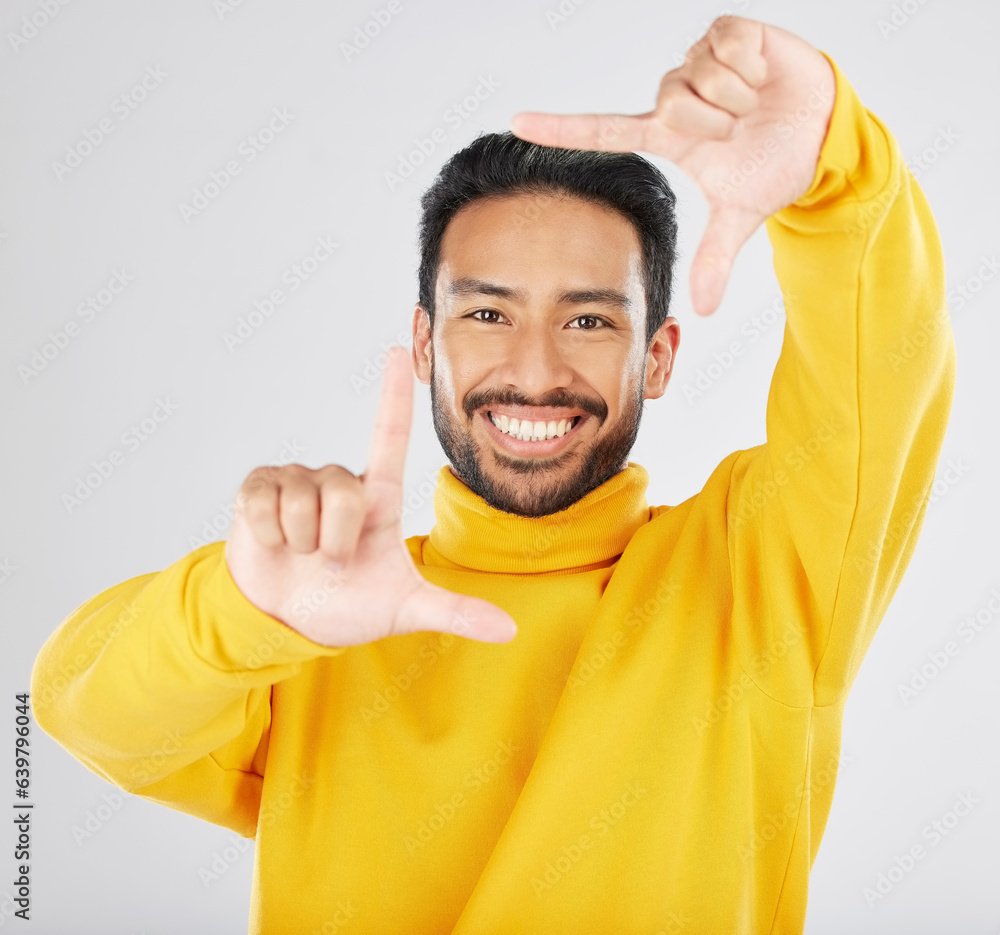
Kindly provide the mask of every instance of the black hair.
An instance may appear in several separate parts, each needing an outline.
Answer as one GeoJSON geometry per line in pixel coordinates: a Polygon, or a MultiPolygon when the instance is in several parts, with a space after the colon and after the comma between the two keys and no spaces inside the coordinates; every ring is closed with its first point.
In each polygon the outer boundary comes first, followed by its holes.
{"type": "MultiPolygon", "coordinates": [[[[482,134],[446,162],[421,199],[419,301],[433,325],[435,284],[440,260],[440,244],[448,224],[461,209],[480,198],[526,194],[569,194],[617,211],[632,223],[641,242],[643,257],[643,282],[647,307],[646,348],[668,315],[671,297],[677,233],[675,196],[666,178],[652,163],[635,153],[604,152],[548,147],[522,140],[509,131],[482,134]]],[[[530,223],[532,216],[530,207],[524,214],[525,223],[530,223]]]]}

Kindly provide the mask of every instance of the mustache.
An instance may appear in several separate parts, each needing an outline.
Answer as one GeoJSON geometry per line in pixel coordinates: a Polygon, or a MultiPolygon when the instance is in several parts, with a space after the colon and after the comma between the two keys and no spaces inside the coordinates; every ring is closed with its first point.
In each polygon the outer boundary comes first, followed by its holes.
{"type": "Polygon", "coordinates": [[[470,392],[463,401],[463,410],[470,420],[476,411],[484,406],[488,407],[492,404],[501,405],[521,405],[525,406],[578,408],[598,418],[600,424],[606,420],[608,413],[607,404],[602,400],[576,395],[564,389],[556,389],[537,399],[533,399],[511,387],[500,389],[483,389],[470,392]]]}

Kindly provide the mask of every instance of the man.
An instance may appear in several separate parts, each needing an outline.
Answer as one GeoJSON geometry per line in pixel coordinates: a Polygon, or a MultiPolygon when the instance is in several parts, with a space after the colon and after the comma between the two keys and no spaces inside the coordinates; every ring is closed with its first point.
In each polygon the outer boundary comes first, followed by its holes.
{"type": "Polygon", "coordinates": [[[827,56],[780,28],[724,16],[662,82],[655,110],[638,117],[519,115],[512,135],[485,135],[451,159],[424,200],[420,305],[414,311],[412,360],[389,353],[367,469],[358,477],[341,467],[257,469],[241,487],[231,539],[198,549],[165,570],[126,581],[85,603],[49,638],[36,663],[32,685],[38,723],[91,769],[122,788],[256,838],[251,932],[630,932],[641,933],[802,932],[809,878],[832,802],[845,701],[865,652],[912,555],[952,404],[956,353],[944,301],[943,261],[932,215],[893,138],[827,56]],[[648,507],[645,469],[627,460],[644,400],[664,394],[679,344],[679,322],[667,314],[673,246],[672,194],[642,157],[577,150],[649,151],[673,160],[700,185],[712,212],[690,274],[695,311],[708,315],[719,305],[736,251],[765,220],[788,313],[785,339],[767,403],[767,443],[724,458],[699,494],[676,506],[648,507]],[[403,540],[399,518],[412,397],[411,367],[432,390],[435,427],[451,463],[439,471],[432,533],[403,540]],[[931,339],[904,359],[899,347],[928,326],[931,339]]]}

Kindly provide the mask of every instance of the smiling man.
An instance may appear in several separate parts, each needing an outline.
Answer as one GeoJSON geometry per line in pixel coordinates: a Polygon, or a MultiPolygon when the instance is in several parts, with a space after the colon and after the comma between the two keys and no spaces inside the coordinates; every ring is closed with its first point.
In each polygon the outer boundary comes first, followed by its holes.
{"type": "Polygon", "coordinates": [[[560,512],[625,468],[638,431],[643,399],[662,396],[679,339],[679,325],[672,316],[658,335],[668,305],[675,230],[672,193],[661,173],[635,155],[595,158],[589,153],[539,148],[507,133],[479,138],[446,167],[424,199],[422,296],[414,315],[414,355],[419,378],[430,383],[435,427],[454,473],[496,510],[536,517],[560,512]],[[648,252],[659,259],[648,278],[636,220],[650,230],[648,252]],[[655,308],[648,312],[643,281],[654,283],[655,308]],[[588,191],[604,193],[602,202],[581,198],[588,191]],[[518,186],[546,186],[542,191],[519,192],[518,186]],[[550,188],[570,178],[571,191],[550,188]]]}
{"type": "Polygon", "coordinates": [[[518,115],[511,133],[486,134],[452,157],[424,197],[412,352],[389,352],[368,463],[359,477],[341,466],[257,468],[241,486],[230,540],[201,547],[165,569],[122,582],[84,603],[49,637],[34,666],[32,696],[38,723],[98,775],[131,792],[256,838],[251,933],[308,933],[802,933],[810,875],[831,809],[846,696],[917,543],[952,403],[956,355],[945,303],[942,252],[931,213],[892,136],[827,56],[781,28],[724,16],[662,82],[654,111],[640,115],[518,115]],[[663,176],[634,150],[661,154],[690,174],[708,200],[711,216],[691,269],[691,298],[699,315],[717,309],[737,250],[765,222],[788,319],[767,403],[766,442],[723,458],[698,494],[673,507],[647,504],[647,471],[629,459],[644,402],[667,391],[681,329],[669,312],[676,233],[673,195],[663,176]],[[431,532],[404,539],[399,521],[415,374],[431,388],[435,428],[450,462],[439,470],[431,532]]]}

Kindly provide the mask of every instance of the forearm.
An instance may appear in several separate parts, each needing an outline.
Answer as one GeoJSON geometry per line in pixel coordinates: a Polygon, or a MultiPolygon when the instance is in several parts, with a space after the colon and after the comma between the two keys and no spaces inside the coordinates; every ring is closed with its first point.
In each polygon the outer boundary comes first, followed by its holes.
{"type": "Polygon", "coordinates": [[[808,654],[809,686],[825,704],[849,685],[912,553],[950,412],[954,384],[955,348],[946,308],[943,257],[934,218],[893,137],[877,117],[866,111],[839,70],[835,108],[813,184],[803,197],[767,220],[776,273],[785,297],[787,320],[784,343],[767,400],[767,444],[741,476],[733,505],[738,526],[749,518],[756,524],[769,571],[768,586],[782,612],[808,621],[803,651],[808,654]],[[917,341],[921,347],[900,362],[899,350],[917,341]],[[774,491],[760,508],[752,498],[762,490],[774,491]]]}
{"type": "Polygon", "coordinates": [[[238,591],[225,565],[221,542],[193,552],[165,570],[120,583],[81,605],[49,638],[37,657],[32,677],[33,704],[39,725],[96,773],[124,788],[134,788],[166,776],[243,734],[250,757],[264,726],[261,710],[268,702],[271,684],[296,674],[304,660],[337,651],[313,644],[287,626],[253,607],[238,591]]]}

